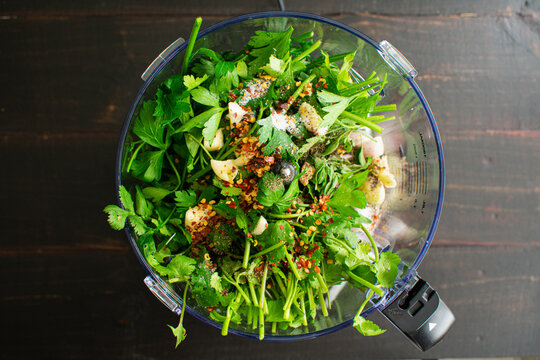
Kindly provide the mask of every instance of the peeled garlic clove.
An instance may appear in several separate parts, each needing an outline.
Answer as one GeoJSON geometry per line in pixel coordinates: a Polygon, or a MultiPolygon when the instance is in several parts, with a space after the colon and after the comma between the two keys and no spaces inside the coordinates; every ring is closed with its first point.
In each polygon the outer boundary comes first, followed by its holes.
{"type": "Polygon", "coordinates": [[[381,169],[377,175],[378,179],[382,182],[385,187],[390,188],[396,187],[397,183],[393,174],[389,171],[388,161],[386,156],[382,156],[380,160],[380,165],[381,169]]]}
{"type": "Polygon", "coordinates": [[[368,205],[376,207],[381,205],[384,201],[385,197],[385,189],[383,183],[379,181],[377,177],[373,176],[368,176],[368,178],[360,187],[360,189],[364,194],[368,205]]]}
{"type": "Polygon", "coordinates": [[[350,135],[350,139],[352,140],[354,148],[362,147],[364,156],[366,158],[370,157],[375,158],[382,156],[384,153],[384,145],[381,136],[377,136],[373,137],[373,139],[359,132],[352,132],[350,135]]]}
{"type": "Polygon", "coordinates": [[[204,140],[204,148],[209,151],[215,151],[219,150],[223,147],[224,143],[223,132],[222,128],[219,128],[216,133],[211,145],[207,142],[209,141],[204,140]]]}
{"type": "Polygon", "coordinates": [[[190,228],[192,228],[197,224],[201,222],[205,216],[207,216],[208,212],[208,208],[201,209],[198,207],[193,207],[195,208],[190,208],[186,211],[185,218],[185,224],[186,228],[192,227],[190,228]]]}
{"type": "Polygon", "coordinates": [[[244,166],[248,161],[248,158],[245,156],[242,155],[237,158],[233,160],[232,160],[235,166],[236,165],[238,167],[244,166]]]}
{"type": "Polygon", "coordinates": [[[321,125],[322,120],[321,116],[317,113],[316,109],[308,103],[305,102],[300,105],[298,113],[300,116],[300,118],[307,130],[316,135],[322,136],[326,134],[327,128],[320,128],[320,123],[321,125]]]}
{"type": "Polygon", "coordinates": [[[251,232],[254,235],[259,235],[263,233],[268,227],[268,224],[266,219],[262,216],[261,215],[257,223],[254,228],[251,232]]]}
{"type": "Polygon", "coordinates": [[[231,128],[234,128],[236,124],[240,124],[243,117],[247,112],[241,106],[236,103],[232,102],[228,103],[229,112],[229,116],[231,128]]]}
{"type": "Polygon", "coordinates": [[[238,172],[238,168],[235,164],[234,160],[227,160],[221,161],[211,159],[211,167],[217,177],[224,181],[231,182],[233,181],[238,172]]]}

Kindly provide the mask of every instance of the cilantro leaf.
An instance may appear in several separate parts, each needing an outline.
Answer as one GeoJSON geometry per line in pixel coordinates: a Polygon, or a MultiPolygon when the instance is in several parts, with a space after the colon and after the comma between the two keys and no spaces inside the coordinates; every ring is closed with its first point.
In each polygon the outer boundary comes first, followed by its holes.
{"type": "Polygon", "coordinates": [[[164,140],[165,127],[161,125],[153,115],[156,107],[156,101],[145,101],[134,124],[133,131],[139,138],[148,144],[159,149],[166,149],[169,145],[169,139],[164,140]]]}
{"type": "Polygon", "coordinates": [[[197,198],[196,193],[192,190],[183,190],[179,191],[175,191],[175,200],[178,207],[183,208],[188,208],[194,206],[197,202],[197,198]]]}
{"type": "Polygon", "coordinates": [[[265,206],[269,207],[281,199],[285,191],[282,179],[277,175],[269,171],[264,173],[263,177],[259,181],[259,190],[257,196],[257,201],[261,204],[265,206]]]}
{"type": "Polygon", "coordinates": [[[242,193],[242,189],[237,187],[223,187],[221,190],[221,195],[227,196],[228,197],[237,196],[241,194],[242,193]]]}
{"type": "Polygon", "coordinates": [[[236,69],[238,76],[242,77],[243,78],[247,78],[248,76],[248,68],[245,62],[243,61],[239,61],[236,65],[236,69]]]}
{"type": "Polygon", "coordinates": [[[379,260],[375,265],[376,275],[377,279],[381,285],[386,288],[390,288],[394,287],[395,280],[397,276],[398,272],[398,265],[401,261],[398,255],[394,253],[386,251],[381,254],[379,260]]]}
{"type": "Polygon", "coordinates": [[[262,143],[266,143],[271,137],[273,132],[274,126],[271,117],[268,117],[257,121],[257,125],[258,123],[260,125],[260,129],[258,130],[259,138],[259,142],[262,143]]]}
{"type": "Polygon", "coordinates": [[[207,79],[208,79],[208,74],[205,74],[201,77],[195,77],[192,75],[185,75],[183,78],[183,82],[188,91],[190,91],[194,89],[200,85],[207,79]]]}
{"type": "Polygon", "coordinates": [[[119,194],[120,200],[125,209],[131,212],[131,213],[135,211],[134,208],[134,203],[130,193],[129,192],[123,185],[120,185],[119,190],[119,194]]]}
{"type": "Polygon", "coordinates": [[[171,329],[173,334],[176,338],[176,342],[175,346],[178,347],[179,344],[184,340],[185,340],[187,332],[186,331],[183,326],[183,324],[181,321],[176,328],[170,325],[168,325],[170,329],[171,329]]]}
{"type": "Polygon", "coordinates": [[[193,100],[201,104],[213,107],[219,107],[219,98],[216,94],[212,93],[207,89],[203,87],[199,87],[197,88],[192,90],[191,93],[193,100]]]}
{"type": "Polygon", "coordinates": [[[108,222],[113,230],[120,230],[124,228],[127,218],[130,214],[130,212],[119,207],[115,205],[107,205],[103,211],[108,214],[108,222]]]}
{"type": "Polygon", "coordinates": [[[382,329],[376,324],[371,321],[366,319],[359,314],[354,318],[353,327],[356,329],[363,335],[366,336],[373,336],[381,334],[385,332],[387,330],[382,329]]]}
{"type": "Polygon", "coordinates": [[[268,75],[275,77],[277,77],[283,73],[285,69],[286,65],[286,62],[281,59],[278,58],[273,55],[270,55],[269,61],[266,65],[261,68],[261,70],[265,71],[268,75]]]}
{"type": "MultiPolygon", "coordinates": [[[[263,245],[264,249],[269,248],[279,243],[285,244],[287,241],[290,245],[294,243],[295,232],[292,229],[289,223],[283,220],[279,220],[269,224],[267,230],[257,237],[259,243],[263,245]]],[[[270,260],[272,262],[278,262],[285,259],[285,251],[284,247],[278,247],[274,250],[273,250],[266,255],[270,260]]]]}
{"type": "Polygon", "coordinates": [[[240,208],[237,209],[236,220],[237,226],[245,232],[247,232],[248,226],[248,219],[244,211],[240,208]]]}
{"type": "Polygon", "coordinates": [[[215,291],[220,293],[223,292],[224,289],[221,282],[221,278],[217,272],[215,272],[211,275],[210,280],[210,285],[215,291]]]}
{"type": "Polygon", "coordinates": [[[172,259],[166,267],[167,269],[167,274],[169,278],[169,282],[181,282],[189,280],[191,275],[195,271],[196,260],[190,257],[180,254],[176,254],[172,259]]]}
{"type": "Polygon", "coordinates": [[[130,215],[128,218],[130,224],[137,235],[142,235],[148,231],[148,228],[142,218],[136,215],[130,215]]]}
{"type": "Polygon", "coordinates": [[[132,170],[135,176],[146,182],[152,182],[156,180],[160,181],[161,177],[163,164],[163,158],[165,153],[164,149],[159,151],[148,151],[143,153],[137,157],[134,161],[132,166],[132,170]]]}
{"type": "Polygon", "coordinates": [[[191,277],[191,281],[193,285],[192,292],[192,296],[197,302],[200,306],[209,307],[218,305],[220,301],[221,295],[217,293],[215,289],[211,286],[210,281],[212,274],[206,265],[206,261],[201,261],[196,267],[191,277]]]}
{"type": "Polygon", "coordinates": [[[341,211],[347,211],[347,207],[365,208],[366,204],[366,200],[362,191],[357,189],[365,180],[369,172],[365,171],[352,175],[346,176],[342,176],[341,184],[336,191],[328,203],[331,206],[341,211]]]}

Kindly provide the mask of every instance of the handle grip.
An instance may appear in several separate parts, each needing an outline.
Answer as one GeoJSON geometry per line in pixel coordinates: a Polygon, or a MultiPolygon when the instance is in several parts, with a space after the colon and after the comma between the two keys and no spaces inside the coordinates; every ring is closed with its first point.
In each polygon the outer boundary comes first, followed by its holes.
{"type": "Polygon", "coordinates": [[[418,276],[414,276],[410,281],[412,287],[402,293],[382,310],[382,314],[420,349],[426,351],[440,341],[455,321],[454,315],[444,302],[440,299],[436,291],[426,282],[418,276]]]}

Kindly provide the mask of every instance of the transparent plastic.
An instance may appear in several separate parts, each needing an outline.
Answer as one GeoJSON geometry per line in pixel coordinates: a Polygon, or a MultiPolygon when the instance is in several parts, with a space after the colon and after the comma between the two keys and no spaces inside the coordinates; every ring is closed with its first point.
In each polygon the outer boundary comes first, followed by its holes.
{"type": "MultiPolygon", "coordinates": [[[[395,286],[363,312],[364,316],[375,310],[381,310],[409,286],[409,279],[416,275],[416,271],[427,251],[434,235],[442,205],[444,185],[444,168],[441,142],[432,113],[423,95],[413,79],[417,70],[397,68],[394,62],[388,60],[388,51],[359,31],[343,24],[315,15],[291,12],[264,12],[237,17],[215,25],[201,32],[195,47],[205,47],[220,51],[231,50],[239,52],[256,30],[281,31],[292,25],[294,29],[294,36],[310,31],[315,32],[315,39],[323,41],[322,50],[332,55],[356,51],[354,72],[361,77],[368,77],[374,70],[380,76],[387,76],[388,81],[381,104],[397,104],[397,111],[387,115],[396,115],[396,120],[382,123],[385,151],[388,156],[390,169],[396,176],[398,186],[387,191],[380,218],[374,231],[374,238],[382,249],[391,249],[399,254],[403,261],[399,278],[395,286]]],[[[345,284],[331,288],[331,309],[327,317],[320,316],[309,326],[280,330],[273,334],[267,327],[265,340],[297,340],[324,335],[350,325],[355,314],[365,297],[363,293],[345,284]]],[[[131,148],[131,125],[143,102],[153,97],[158,85],[169,76],[179,71],[187,43],[183,43],[166,56],[147,78],[137,95],[127,115],[118,147],[116,182],[129,187],[133,182],[124,171],[124,160],[131,148]]],[[[153,286],[160,286],[171,302],[181,306],[182,287],[172,287],[159,277],[146,262],[131,230],[127,229],[128,238],[138,258],[154,281],[153,286]]],[[[188,297],[186,309],[189,314],[220,329],[222,325],[210,319],[208,310],[199,306],[188,297]]],[[[255,338],[259,338],[257,330],[231,323],[229,333],[255,338]]]]}

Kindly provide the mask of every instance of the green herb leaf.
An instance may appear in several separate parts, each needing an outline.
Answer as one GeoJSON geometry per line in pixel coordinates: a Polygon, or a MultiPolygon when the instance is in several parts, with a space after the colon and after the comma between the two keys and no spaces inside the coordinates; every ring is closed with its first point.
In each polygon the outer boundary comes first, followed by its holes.
{"type": "Polygon", "coordinates": [[[134,161],[132,166],[132,170],[135,176],[146,182],[152,182],[156,180],[160,181],[162,172],[163,162],[163,158],[165,153],[164,149],[159,151],[148,151],[143,153],[137,157],[134,161]]]}
{"type": "Polygon", "coordinates": [[[263,176],[259,182],[259,190],[257,196],[257,201],[261,204],[265,206],[269,207],[281,199],[285,191],[282,179],[277,175],[271,172],[265,172],[263,176]]]}
{"type": "Polygon", "coordinates": [[[167,269],[167,274],[169,278],[169,282],[184,282],[189,280],[191,276],[195,269],[196,260],[190,257],[180,254],[176,254],[172,259],[166,267],[167,269]]]}
{"type": "Polygon", "coordinates": [[[134,203],[130,193],[129,192],[123,185],[120,185],[119,190],[119,197],[121,202],[125,209],[131,212],[132,214],[135,210],[134,209],[134,203]]]}
{"type": "Polygon", "coordinates": [[[148,231],[148,228],[142,218],[136,215],[130,215],[128,218],[129,222],[131,225],[134,231],[137,235],[142,235],[148,231]]]}
{"type": "Polygon", "coordinates": [[[236,219],[236,223],[238,227],[246,232],[247,232],[248,228],[248,219],[244,211],[240,208],[237,209],[236,219]]]}
{"type": "Polygon", "coordinates": [[[217,108],[221,110],[217,112],[210,117],[204,125],[204,128],[202,132],[204,138],[207,142],[211,144],[213,141],[220,124],[221,118],[223,111],[223,109],[219,108],[217,108]]]}
{"type": "Polygon", "coordinates": [[[165,127],[161,125],[153,115],[155,110],[156,105],[156,101],[145,101],[134,124],[133,132],[146,143],[159,149],[166,149],[169,145],[169,141],[164,139],[165,127]]]}
{"type": "Polygon", "coordinates": [[[175,131],[176,133],[181,132],[185,132],[190,130],[195,127],[203,127],[206,122],[213,116],[217,113],[222,112],[223,108],[215,107],[207,110],[198,115],[191,119],[175,131]]]}
{"type": "Polygon", "coordinates": [[[221,190],[221,194],[228,197],[238,196],[242,193],[242,189],[237,187],[223,187],[221,190]]]}
{"type": "Polygon", "coordinates": [[[201,104],[213,107],[219,107],[219,98],[216,94],[212,93],[207,89],[203,87],[199,87],[197,88],[192,90],[191,93],[193,100],[201,104]]]}
{"type": "Polygon", "coordinates": [[[363,335],[366,336],[373,336],[381,334],[385,332],[387,330],[382,329],[376,324],[371,321],[366,319],[359,314],[354,318],[353,327],[356,329],[363,335]]]}
{"type": "Polygon", "coordinates": [[[142,191],[146,198],[150,199],[151,200],[156,203],[160,201],[168,195],[172,193],[172,191],[163,188],[153,187],[145,187],[142,191]]]}
{"type": "Polygon", "coordinates": [[[153,206],[151,202],[147,201],[147,200],[144,194],[139,186],[136,186],[136,213],[141,216],[141,217],[146,218],[150,217],[152,214],[153,206]]]}
{"type": "Polygon", "coordinates": [[[397,276],[398,272],[398,266],[401,261],[398,255],[389,251],[381,253],[379,261],[375,265],[377,279],[381,285],[386,288],[390,288],[394,287],[395,280],[397,276]]]}
{"type": "Polygon", "coordinates": [[[130,212],[119,207],[115,205],[107,205],[103,211],[108,214],[108,222],[113,230],[120,230],[124,228],[127,218],[130,214],[130,212]]]}
{"type": "Polygon", "coordinates": [[[205,74],[201,77],[195,77],[192,75],[186,75],[183,77],[184,81],[185,82],[183,82],[188,91],[190,91],[201,85],[207,78],[208,80],[208,74],[205,74]]]}
{"type": "Polygon", "coordinates": [[[183,190],[179,191],[175,191],[175,200],[178,207],[183,208],[188,208],[192,207],[197,204],[197,197],[196,193],[192,190],[183,190]]]}

